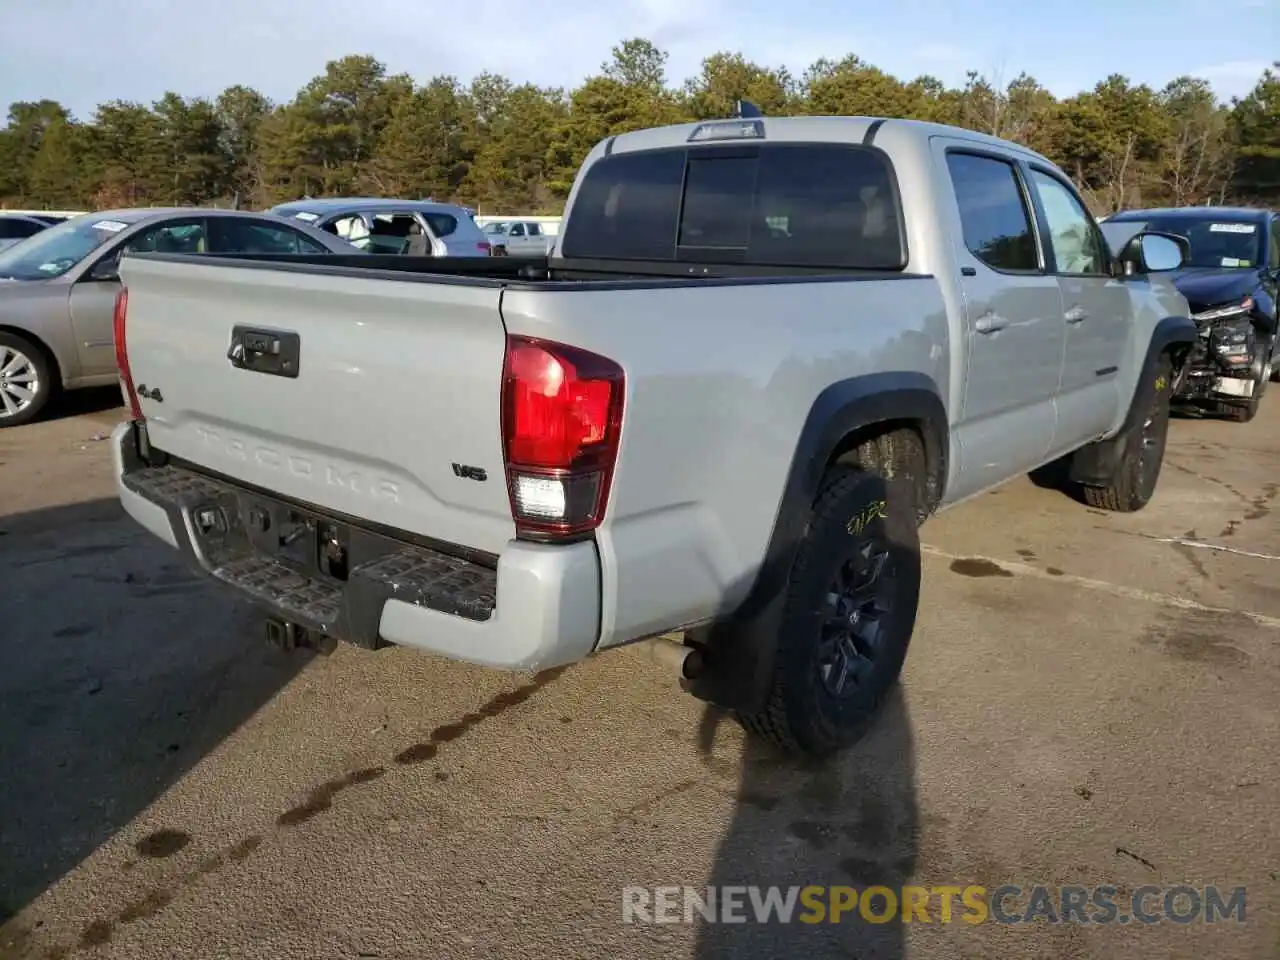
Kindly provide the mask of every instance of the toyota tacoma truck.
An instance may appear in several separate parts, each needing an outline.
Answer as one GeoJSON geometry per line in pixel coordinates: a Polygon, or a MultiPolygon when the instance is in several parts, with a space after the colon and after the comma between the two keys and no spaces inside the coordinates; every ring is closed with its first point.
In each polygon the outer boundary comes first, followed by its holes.
{"type": "Polygon", "coordinates": [[[1044,157],[1015,144],[957,128],[893,119],[754,116],[613,135],[590,150],[571,188],[563,230],[550,257],[536,260],[344,256],[126,256],[114,324],[119,371],[132,419],[112,434],[119,495],[128,514],[204,571],[264,605],[277,627],[372,648],[394,644],[501,669],[546,669],[642,639],[672,651],[684,690],[735,712],[747,729],[795,754],[824,755],[856,739],[901,671],[914,627],[921,576],[919,525],[936,512],[1063,457],[1091,505],[1132,512],[1151,499],[1161,467],[1171,395],[1196,335],[1185,301],[1159,273],[1181,266],[1186,241],[1147,231],[1113,252],[1067,177],[1044,157]]]}

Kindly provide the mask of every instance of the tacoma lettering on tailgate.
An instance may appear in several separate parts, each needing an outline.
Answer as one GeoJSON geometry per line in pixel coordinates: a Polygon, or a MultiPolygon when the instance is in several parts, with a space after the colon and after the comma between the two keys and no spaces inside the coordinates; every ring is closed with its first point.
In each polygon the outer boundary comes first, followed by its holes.
{"type": "Polygon", "coordinates": [[[400,503],[399,483],[389,479],[366,476],[359,471],[293,454],[283,454],[260,443],[226,436],[204,427],[197,427],[203,445],[214,448],[225,457],[242,462],[251,462],[268,471],[285,473],[305,481],[346,490],[356,495],[394,503],[400,503]]]}

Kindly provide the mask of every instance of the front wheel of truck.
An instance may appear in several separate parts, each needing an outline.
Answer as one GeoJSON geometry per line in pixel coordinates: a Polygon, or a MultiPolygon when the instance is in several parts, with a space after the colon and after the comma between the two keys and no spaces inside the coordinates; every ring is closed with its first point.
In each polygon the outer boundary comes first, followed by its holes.
{"type": "MultiPolygon", "coordinates": [[[[827,475],[791,573],[768,701],[758,713],[737,715],[746,729],[789,753],[821,758],[858,739],[901,673],[914,627],[921,577],[921,564],[913,479],[906,471],[888,480],[871,471],[840,466],[827,475]]],[[[914,433],[893,434],[895,444],[905,448],[920,441],[914,433]]]]}
{"type": "Polygon", "coordinates": [[[1151,386],[1139,401],[1143,405],[1136,420],[1128,429],[1124,438],[1121,456],[1111,483],[1104,486],[1085,486],[1083,492],[1089,507],[1119,512],[1134,512],[1143,508],[1153,496],[1162,466],[1168,432],[1173,379],[1171,358],[1164,354],[1158,363],[1151,386]]]}

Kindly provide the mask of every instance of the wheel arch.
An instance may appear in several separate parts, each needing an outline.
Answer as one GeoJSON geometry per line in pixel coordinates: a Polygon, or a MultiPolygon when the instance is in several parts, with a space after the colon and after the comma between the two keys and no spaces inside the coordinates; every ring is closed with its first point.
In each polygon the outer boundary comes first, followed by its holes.
{"type": "Polygon", "coordinates": [[[868,441],[908,428],[920,436],[925,460],[918,519],[922,521],[943,501],[948,468],[949,424],[941,392],[933,379],[916,371],[892,371],[864,375],[832,383],[817,396],[809,411],[794,450],[766,552],[751,588],[738,607],[724,612],[714,624],[691,631],[691,639],[703,649],[705,669],[690,685],[690,692],[701,699],[727,707],[749,710],[759,705],[766,696],[790,573],[826,472],[837,463],[864,465],[868,441]]]}
{"type": "Polygon", "coordinates": [[[1156,370],[1161,357],[1168,356],[1172,363],[1174,380],[1170,388],[1176,392],[1185,368],[1185,361],[1198,336],[1196,324],[1187,317],[1167,317],[1157,323],[1140,366],[1126,413],[1119,429],[1112,436],[1091,443],[1071,454],[1069,476],[1072,481],[1087,485],[1104,485],[1113,476],[1123,452],[1124,439],[1135,424],[1152,390],[1156,389],[1156,370]]]}

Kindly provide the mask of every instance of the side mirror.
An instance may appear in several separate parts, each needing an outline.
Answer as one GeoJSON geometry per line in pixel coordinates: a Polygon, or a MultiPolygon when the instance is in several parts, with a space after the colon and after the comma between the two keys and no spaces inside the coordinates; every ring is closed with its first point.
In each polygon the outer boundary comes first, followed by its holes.
{"type": "Polygon", "coordinates": [[[1136,235],[1128,242],[1120,259],[1125,264],[1128,273],[1151,273],[1177,270],[1189,259],[1190,247],[1186,238],[1170,233],[1144,231],[1136,235]]]}
{"type": "Polygon", "coordinates": [[[85,274],[85,279],[98,282],[115,282],[120,280],[118,256],[110,256],[95,263],[85,274]]]}

